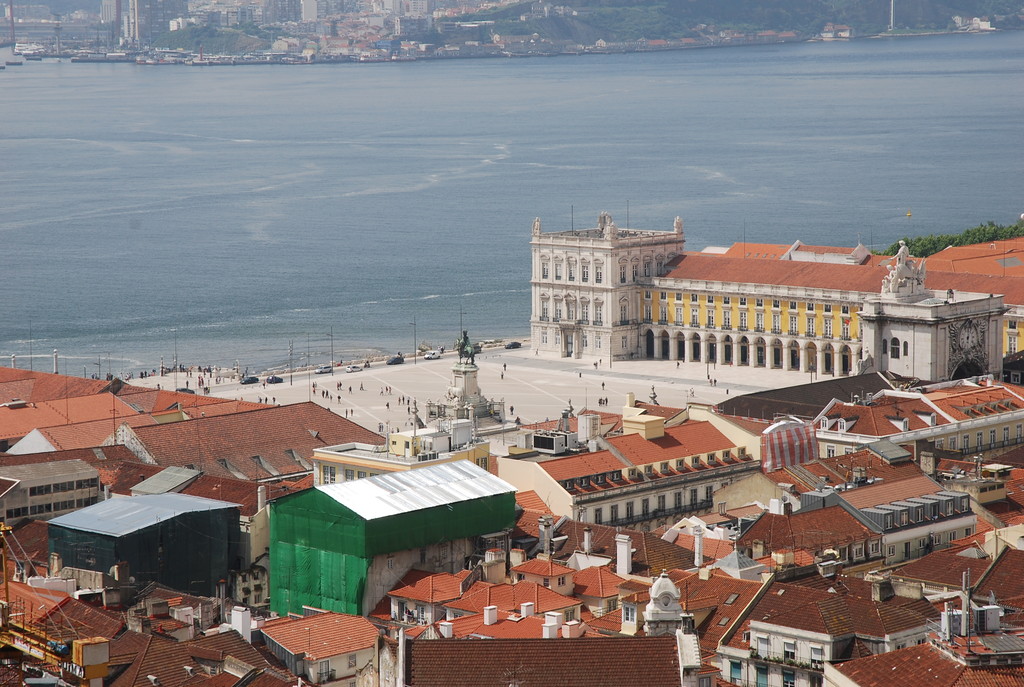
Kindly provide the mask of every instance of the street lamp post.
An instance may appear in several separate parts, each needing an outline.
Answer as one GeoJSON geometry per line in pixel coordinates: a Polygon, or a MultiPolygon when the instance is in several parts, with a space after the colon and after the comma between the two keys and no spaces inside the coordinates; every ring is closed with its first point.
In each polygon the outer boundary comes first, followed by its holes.
{"type": "Polygon", "coordinates": [[[293,340],[289,340],[289,384],[293,386],[293,340]]]}
{"type": "Polygon", "coordinates": [[[413,328],[413,347],[412,352],[414,365],[416,364],[418,351],[417,347],[416,324],[416,319],[414,315],[412,323],[410,323],[413,328]]]}
{"type": "Polygon", "coordinates": [[[330,359],[331,373],[332,377],[334,373],[335,361],[334,347],[333,332],[333,324],[330,329],[331,351],[331,361],[330,359]]]}

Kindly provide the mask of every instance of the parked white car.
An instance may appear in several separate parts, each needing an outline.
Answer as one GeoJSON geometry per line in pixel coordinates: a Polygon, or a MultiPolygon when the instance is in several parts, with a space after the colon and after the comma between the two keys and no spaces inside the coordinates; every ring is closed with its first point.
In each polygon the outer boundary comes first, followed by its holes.
{"type": "Polygon", "coordinates": [[[423,355],[424,359],[429,360],[440,359],[441,355],[440,351],[436,350],[430,350],[423,355]]]}

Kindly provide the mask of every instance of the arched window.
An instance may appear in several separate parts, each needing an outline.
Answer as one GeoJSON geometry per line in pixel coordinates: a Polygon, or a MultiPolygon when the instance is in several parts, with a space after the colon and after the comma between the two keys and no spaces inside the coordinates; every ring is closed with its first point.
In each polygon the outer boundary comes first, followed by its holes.
{"type": "Polygon", "coordinates": [[[898,338],[894,337],[891,340],[890,345],[891,357],[894,359],[898,359],[900,356],[900,342],[898,338]]]}

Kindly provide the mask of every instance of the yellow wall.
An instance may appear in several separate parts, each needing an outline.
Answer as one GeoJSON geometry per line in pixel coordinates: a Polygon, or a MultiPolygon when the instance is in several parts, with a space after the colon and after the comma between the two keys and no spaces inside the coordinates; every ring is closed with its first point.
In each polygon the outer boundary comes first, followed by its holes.
{"type": "MultiPolygon", "coordinates": [[[[713,303],[707,303],[707,292],[675,292],[651,291],[652,320],[659,321],[661,303],[667,304],[667,321],[675,326],[690,327],[689,313],[695,306],[699,314],[699,327],[705,328],[709,311],[714,312],[715,328],[722,328],[724,321],[723,312],[729,311],[731,320],[730,325],[732,329],[739,329],[741,310],[747,313],[747,330],[755,332],[757,313],[762,313],[764,318],[763,329],[768,334],[772,329],[772,315],[780,314],[780,328],[783,335],[789,335],[789,316],[797,315],[798,336],[807,336],[807,301],[780,300],[780,308],[772,308],[773,299],[764,297],[762,309],[756,306],[757,298],[735,294],[713,295],[713,303]],[[697,293],[697,303],[691,303],[691,293],[697,293]],[[681,319],[676,317],[676,308],[682,308],[681,319]],[[740,298],[746,298],[746,306],[740,306],[740,298]],[[791,301],[797,305],[795,310],[790,308],[791,301]],[[724,300],[727,296],[731,302],[726,306],[724,300]],[[663,301],[661,297],[664,292],[668,297],[663,301]]],[[[848,319],[850,327],[849,336],[854,339],[859,338],[859,323],[857,305],[851,305],[848,314],[842,314],[842,303],[836,302],[832,304],[833,313],[825,313],[824,303],[814,303],[815,337],[823,337],[825,318],[830,318],[832,322],[832,338],[841,339],[843,319],[848,319]]]]}

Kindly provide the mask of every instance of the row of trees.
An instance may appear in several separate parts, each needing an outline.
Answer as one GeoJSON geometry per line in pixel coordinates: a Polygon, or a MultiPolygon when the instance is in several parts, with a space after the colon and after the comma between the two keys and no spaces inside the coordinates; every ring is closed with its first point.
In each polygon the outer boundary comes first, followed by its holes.
{"type": "MultiPolygon", "coordinates": [[[[958,234],[933,234],[920,236],[912,238],[906,236],[902,240],[906,243],[911,254],[917,257],[927,257],[948,247],[968,245],[1015,238],[1024,236],[1024,218],[1015,224],[1007,226],[1000,225],[990,222],[975,227],[958,234]]],[[[886,255],[893,255],[900,249],[898,240],[880,253],[886,255]]]]}

